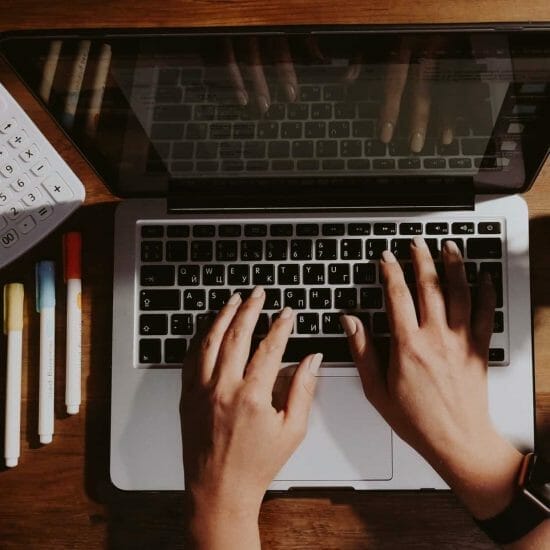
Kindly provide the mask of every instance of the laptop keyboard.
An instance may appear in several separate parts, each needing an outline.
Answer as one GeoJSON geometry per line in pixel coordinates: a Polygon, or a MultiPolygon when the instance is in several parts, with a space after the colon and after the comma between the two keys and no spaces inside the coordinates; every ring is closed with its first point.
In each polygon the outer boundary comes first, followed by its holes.
{"type": "Polygon", "coordinates": [[[406,281],[414,294],[414,273],[410,255],[410,241],[414,235],[424,235],[444,284],[441,247],[447,238],[454,240],[464,255],[467,278],[475,301],[479,271],[489,271],[498,295],[489,360],[491,365],[508,365],[508,345],[504,258],[504,220],[496,220],[414,221],[378,220],[369,223],[363,219],[343,221],[339,219],[316,222],[252,221],[245,223],[171,223],[146,221],[137,224],[137,242],[136,267],[137,273],[136,364],[140,367],[176,367],[181,364],[193,335],[207,325],[234,292],[240,292],[245,299],[256,285],[263,285],[266,293],[265,303],[255,330],[255,344],[268,332],[271,322],[283,307],[290,305],[296,312],[295,326],[284,356],[284,362],[296,362],[309,353],[322,351],[326,363],[351,361],[346,339],[339,321],[340,313],[347,312],[355,314],[369,327],[382,350],[387,350],[390,337],[379,265],[382,250],[391,249],[403,266],[406,281]]]}

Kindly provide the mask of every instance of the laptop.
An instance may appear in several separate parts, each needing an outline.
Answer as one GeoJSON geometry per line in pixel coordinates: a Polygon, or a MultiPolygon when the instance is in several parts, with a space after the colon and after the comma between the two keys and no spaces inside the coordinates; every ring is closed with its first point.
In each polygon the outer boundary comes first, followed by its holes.
{"type": "Polygon", "coordinates": [[[430,466],[394,433],[365,398],[338,319],[341,312],[356,313],[370,329],[382,355],[391,343],[378,264],[382,250],[390,248],[402,264],[408,284],[415,286],[408,245],[415,234],[424,236],[441,273],[440,250],[445,239],[453,239],[463,251],[468,279],[475,299],[479,271],[490,271],[498,292],[489,362],[490,415],[501,433],[523,450],[534,448],[533,373],[527,206],[520,195],[531,186],[548,154],[550,138],[550,45],[548,28],[525,25],[504,26],[388,27],[353,26],[137,31],[48,32],[7,35],[1,43],[3,55],[72,139],[113,192],[123,198],[115,215],[110,473],[113,484],[124,490],[184,490],[180,416],[181,365],[192,338],[236,290],[246,296],[257,283],[266,287],[266,302],[255,331],[255,345],[267,332],[274,316],[287,304],[296,310],[296,320],[277,386],[284,388],[294,365],[309,352],[322,352],[324,357],[307,437],[276,477],[270,489],[346,487],[357,489],[435,489],[447,487],[430,466]]]}

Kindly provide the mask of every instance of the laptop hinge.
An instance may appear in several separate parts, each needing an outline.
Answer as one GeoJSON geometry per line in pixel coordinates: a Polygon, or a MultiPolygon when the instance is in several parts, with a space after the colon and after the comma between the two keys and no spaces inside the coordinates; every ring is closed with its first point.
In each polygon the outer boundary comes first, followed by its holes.
{"type": "Polygon", "coordinates": [[[473,210],[475,194],[472,177],[440,177],[396,176],[392,177],[317,177],[297,178],[293,177],[249,178],[209,178],[173,179],[169,183],[168,207],[169,213],[205,213],[227,211],[259,212],[263,211],[294,212],[321,211],[325,212],[403,210],[473,210]]]}

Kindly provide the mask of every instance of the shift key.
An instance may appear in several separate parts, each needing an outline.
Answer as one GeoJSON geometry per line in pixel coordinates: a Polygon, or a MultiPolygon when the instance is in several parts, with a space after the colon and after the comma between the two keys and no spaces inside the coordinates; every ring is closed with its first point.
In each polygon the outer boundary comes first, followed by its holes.
{"type": "Polygon", "coordinates": [[[140,309],[146,311],[153,311],[176,310],[181,309],[181,304],[180,289],[163,289],[161,290],[142,290],[140,293],[140,309]]]}

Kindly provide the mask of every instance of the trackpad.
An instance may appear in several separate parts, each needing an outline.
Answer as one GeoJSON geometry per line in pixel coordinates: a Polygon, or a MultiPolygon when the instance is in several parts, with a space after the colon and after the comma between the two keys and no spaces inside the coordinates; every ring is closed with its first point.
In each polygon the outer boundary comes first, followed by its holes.
{"type": "Polygon", "coordinates": [[[344,377],[329,376],[318,378],[317,389],[307,435],[304,441],[277,476],[275,480],[339,480],[384,480],[392,478],[392,460],[391,429],[364,396],[359,377],[344,377]]]}

